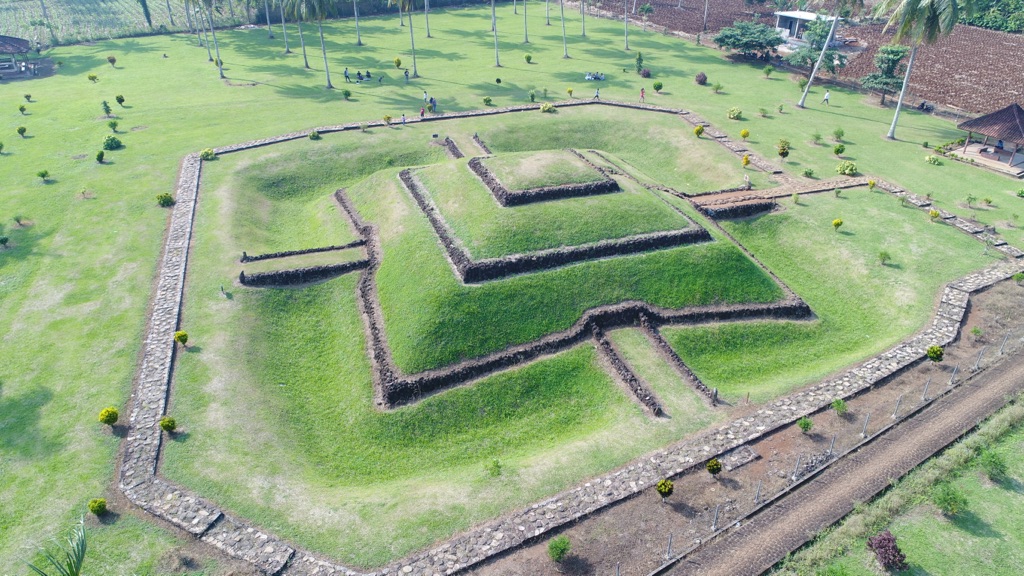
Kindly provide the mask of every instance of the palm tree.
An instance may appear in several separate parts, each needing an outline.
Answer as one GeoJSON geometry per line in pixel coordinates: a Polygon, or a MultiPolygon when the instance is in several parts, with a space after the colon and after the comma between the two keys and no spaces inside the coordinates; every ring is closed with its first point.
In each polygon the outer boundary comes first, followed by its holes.
{"type": "Polygon", "coordinates": [[[625,50],[627,51],[629,50],[628,37],[628,0],[624,0],[624,16],[625,38],[625,50]]]}
{"type": "Polygon", "coordinates": [[[359,26],[358,5],[358,0],[352,0],[355,23],[355,29],[357,37],[356,46],[362,46],[360,30],[359,26]]]}
{"type": "Polygon", "coordinates": [[[171,9],[170,0],[165,0],[167,10],[171,26],[176,26],[173,16],[172,10],[171,9]]]}
{"type": "Polygon", "coordinates": [[[569,57],[567,49],[566,32],[564,14],[564,0],[559,0],[561,15],[561,21],[563,40],[563,58],[568,59],[569,57]]]}
{"type": "Polygon", "coordinates": [[[216,61],[218,68],[219,76],[222,79],[226,78],[223,72],[223,62],[219,53],[219,47],[216,35],[212,8],[214,0],[202,0],[206,8],[206,13],[209,20],[208,22],[214,44],[216,56],[216,61]]]}
{"type": "Polygon", "coordinates": [[[497,34],[496,21],[495,5],[494,0],[491,0],[492,18],[492,29],[494,38],[495,52],[496,67],[500,67],[498,36],[497,34]]]}
{"type": "Polygon", "coordinates": [[[212,53],[210,49],[209,35],[207,29],[206,19],[201,6],[196,6],[197,0],[192,0],[192,3],[195,8],[195,12],[196,20],[202,30],[204,41],[200,43],[201,45],[205,43],[208,53],[208,61],[214,61],[212,53]]]}
{"type": "MultiPolygon", "coordinates": [[[[84,522],[80,521],[73,531],[66,539],[66,547],[58,544],[60,558],[48,551],[43,551],[43,557],[55,568],[54,576],[80,576],[86,553],[87,545],[84,522]]],[[[32,564],[28,563],[28,567],[36,574],[40,576],[49,576],[47,572],[32,564]]]]}
{"type": "Polygon", "coordinates": [[[580,0],[580,8],[582,28],[582,37],[586,37],[585,18],[586,4],[586,0],[580,0]]]}
{"type": "Polygon", "coordinates": [[[308,4],[303,0],[287,0],[287,11],[289,15],[296,19],[297,26],[304,60],[304,68],[311,69],[308,60],[302,27],[301,26],[302,22],[308,18],[308,4]]]}
{"type": "Polygon", "coordinates": [[[822,50],[813,68],[800,100],[796,106],[803,108],[808,94],[815,77],[825,57],[834,36],[841,14],[847,9],[851,9],[855,7],[863,7],[863,0],[838,0],[832,17],[833,17],[829,32],[822,47],[822,50]]]}
{"type": "Polygon", "coordinates": [[[523,0],[523,4],[524,12],[523,14],[524,18],[524,43],[530,43],[528,36],[528,30],[527,11],[526,0],[523,0]]]}
{"type": "Polygon", "coordinates": [[[270,11],[269,7],[268,0],[264,0],[266,17],[268,30],[268,38],[273,39],[274,37],[271,26],[270,17],[270,11]]]}
{"type": "Polygon", "coordinates": [[[331,89],[335,88],[331,82],[325,42],[322,28],[322,24],[328,12],[332,7],[332,0],[301,0],[308,4],[308,8],[317,20],[318,29],[320,38],[325,68],[326,82],[326,88],[331,89]]]}
{"type": "Polygon", "coordinates": [[[284,0],[279,0],[278,4],[279,4],[281,20],[283,36],[284,40],[285,48],[285,54],[290,54],[291,52],[289,47],[286,26],[286,21],[284,9],[284,0]]]}
{"type": "Polygon", "coordinates": [[[424,11],[425,21],[426,35],[429,39],[432,37],[430,32],[429,23],[429,19],[428,15],[429,11],[429,0],[424,0],[424,11]]]}
{"type": "Polygon", "coordinates": [[[639,13],[642,17],[643,27],[643,31],[646,32],[646,25],[649,17],[654,11],[653,7],[650,3],[646,3],[641,5],[639,9],[639,13]]]}
{"type": "MultiPolygon", "coordinates": [[[[196,32],[198,37],[198,33],[193,24],[190,11],[190,7],[189,0],[183,0],[183,5],[184,9],[189,33],[196,32]]],[[[201,41],[199,43],[201,46],[201,41]]]]}
{"type": "Polygon", "coordinates": [[[415,0],[388,0],[388,7],[396,3],[399,7],[400,15],[404,7],[407,16],[408,16],[412,56],[413,62],[413,78],[418,78],[418,74],[416,62],[416,58],[414,36],[412,15],[412,11],[414,8],[415,0]]]}
{"type": "Polygon", "coordinates": [[[546,21],[546,25],[549,26],[551,25],[550,20],[550,0],[545,0],[546,21]]]}
{"type": "Polygon", "coordinates": [[[881,15],[893,11],[886,26],[897,25],[894,41],[908,39],[913,43],[904,79],[893,120],[887,135],[887,139],[895,139],[895,131],[912,70],[917,49],[922,43],[933,44],[942,36],[951,34],[963,10],[969,17],[974,11],[974,0],[882,0],[876,7],[876,15],[881,15]]]}

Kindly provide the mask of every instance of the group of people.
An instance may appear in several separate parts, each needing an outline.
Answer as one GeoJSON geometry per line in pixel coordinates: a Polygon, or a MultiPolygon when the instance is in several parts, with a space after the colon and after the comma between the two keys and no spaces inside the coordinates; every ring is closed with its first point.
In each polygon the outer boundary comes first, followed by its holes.
{"type": "Polygon", "coordinates": [[[598,72],[587,72],[584,80],[596,80],[601,81],[605,80],[605,74],[598,72]]]}
{"type": "MultiPolygon", "coordinates": [[[[361,71],[357,71],[356,76],[356,82],[357,84],[361,83],[365,81],[370,81],[372,78],[371,72],[368,69],[364,75],[361,71]]],[[[344,77],[346,82],[352,82],[351,76],[348,68],[346,67],[344,71],[344,77]]],[[[379,74],[377,78],[379,84],[382,83],[383,76],[379,74]]]]}

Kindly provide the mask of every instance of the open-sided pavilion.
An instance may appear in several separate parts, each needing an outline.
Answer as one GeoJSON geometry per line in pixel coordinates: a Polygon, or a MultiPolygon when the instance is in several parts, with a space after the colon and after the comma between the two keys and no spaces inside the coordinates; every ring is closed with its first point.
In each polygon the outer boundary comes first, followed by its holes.
{"type": "Polygon", "coordinates": [[[1007,171],[1019,176],[1024,174],[1024,140],[1024,108],[1015,103],[1007,107],[959,124],[958,128],[968,132],[963,150],[964,156],[977,157],[979,162],[988,160],[982,164],[989,165],[996,163],[1005,166],[1007,171]],[[985,136],[980,144],[971,141],[975,134],[985,136]]]}

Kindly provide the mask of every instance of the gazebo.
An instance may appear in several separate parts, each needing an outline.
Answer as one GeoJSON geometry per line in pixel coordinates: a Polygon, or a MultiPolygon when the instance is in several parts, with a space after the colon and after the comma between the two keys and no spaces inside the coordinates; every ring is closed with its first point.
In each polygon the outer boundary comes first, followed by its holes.
{"type": "Polygon", "coordinates": [[[979,155],[985,158],[1002,162],[1006,151],[1010,152],[1005,161],[1007,166],[1013,167],[1024,163],[1024,156],[1018,154],[1018,150],[1024,145],[1024,108],[1015,103],[1002,109],[977,118],[960,123],[957,128],[969,132],[963,151],[966,153],[972,137],[976,133],[985,137],[978,151],[979,155]],[[995,139],[993,146],[989,147],[989,138],[995,139]]]}
{"type": "Polygon", "coordinates": [[[17,64],[15,56],[19,54],[27,54],[31,49],[31,45],[29,41],[24,39],[8,36],[0,35],[0,72],[17,70],[17,64]]]}

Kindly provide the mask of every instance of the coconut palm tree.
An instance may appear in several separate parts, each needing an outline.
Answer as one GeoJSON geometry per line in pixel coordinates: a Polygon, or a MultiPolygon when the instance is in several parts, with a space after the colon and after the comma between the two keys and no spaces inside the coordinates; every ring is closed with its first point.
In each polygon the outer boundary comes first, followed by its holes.
{"type": "Polygon", "coordinates": [[[650,15],[654,12],[653,6],[649,3],[645,3],[639,7],[639,13],[642,18],[643,26],[642,30],[645,32],[647,23],[650,15]]]}
{"type": "Polygon", "coordinates": [[[586,0],[580,0],[580,8],[582,28],[582,37],[586,37],[585,19],[586,5],[586,0]]]}
{"type": "Polygon", "coordinates": [[[308,60],[302,27],[302,22],[308,18],[308,4],[303,0],[286,0],[287,4],[287,13],[296,20],[304,62],[304,68],[311,69],[308,60]]]}
{"type": "Polygon", "coordinates": [[[523,5],[524,13],[523,11],[524,21],[524,43],[529,43],[528,32],[527,8],[526,4],[526,0],[523,0],[523,5]]]}
{"type": "Polygon", "coordinates": [[[223,63],[219,51],[219,47],[216,35],[212,8],[215,0],[202,0],[202,3],[205,7],[209,26],[213,40],[216,56],[216,62],[218,67],[219,77],[222,79],[226,78],[223,72],[223,63]]]}
{"type": "Polygon", "coordinates": [[[412,12],[414,8],[415,0],[388,0],[388,6],[395,4],[399,5],[400,14],[403,9],[408,17],[412,57],[413,61],[413,78],[418,78],[418,73],[416,63],[416,59],[414,35],[413,27],[412,12]]]}
{"type": "Polygon", "coordinates": [[[563,40],[563,58],[568,59],[569,55],[567,49],[566,31],[564,15],[564,0],[559,0],[561,16],[561,21],[563,40]]]}
{"type": "Polygon", "coordinates": [[[833,17],[829,32],[822,47],[822,50],[813,68],[800,100],[796,106],[803,108],[810,89],[813,83],[815,77],[825,57],[834,36],[841,14],[848,9],[858,8],[863,7],[863,0],[838,0],[832,17],[833,17]]]}
{"type": "Polygon", "coordinates": [[[973,14],[975,5],[973,0],[883,0],[876,5],[875,11],[876,15],[883,15],[892,11],[886,27],[896,25],[894,41],[909,40],[913,43],[894,117],[887,135],[888,139],[895,139],[895,131],[910,78],[917,49],[922,44],[933,44],[941,37],[951,33],[962,12],[969,16],[973,14]]]}
{"type": "Polygon", "coordinates": [[[176,26],[173,16],[172,10],[171,9],[170,0],[165,0],[167,12],[168,14],[171,26],[176,26]]]}
{"type": "Polygon", "coordinates": [[[491,0],[492,22],[492,30],[494,38],[496,67],[501,67],[500,63],[499,54],[499,48],[497,31],[496,26],[496,19],[495,4],[494,0],[491,0]]]}
{"type": "Polygon", "coordinates": [[[428,15],[429,11],[429,0],[424,0],[424,10],[425,22],[426,34],[427,38],[432,38],[430,31],[429,24],[429,19],[428,15]]]}
{"type": "MultiPolygon", "coordinates": [[[[43,557],[54,568],[53,576],[81,576],[84,561],[87,549],[87,544],[84,524],[81,520],[66,539],[66,546],[58,544],[60,552],[55,555],[48,551],[43,551],[43,557]]],[[[46,571],[28,562],[28,567],[36,574],[40,576],[50,576],[46,571]]]]}
{"type": "Polygon", "coordinates": [[[624,16],[625,38],[625,50],[627,51],[629,50],[628,37],[628,0],[624,0],[624,16]]]}
{"type": "Polygon", "coordinates": [[[278,2],[280,11],[282,30],[284,40],[285,48],[285,54],[290,54],[291,52],[289,47],[286,26],[286,21],[284,9],[284,0],[279,0],[278,2]]]}
{"type": "Polygon", "coordinates": [[[265,13],[267,22],[268,32],[268,39],[273,39],[274,37],[272,30],[270,18],[270,12],[268,0],[264,0],[265,8],[265,13]]]}
{"type": "Polygon", "coordinates": [[[355,28],[357,39],[356,46],[362,46],[363,44],[361,40],[360,28],[359,27],[358,4],[358,0],[352,0],[353,8],[355,23],[355,28]]]}
{"type": "Polygon", "coordinates": [[[546,21],[546,25],[549,26],[551,25],[550,20],[550,0],[545,0],[546,21]]]}
{"type": "Polygon", "coordinates": [[[307,3],[309,12],[316,18],[317,22],[325,68],[326,86],[329,90],[335,88],[331,82],[325,42],[322,28],[322,24],[329,11],[333,8],[333,0],[300,0],[307,3]]]}

